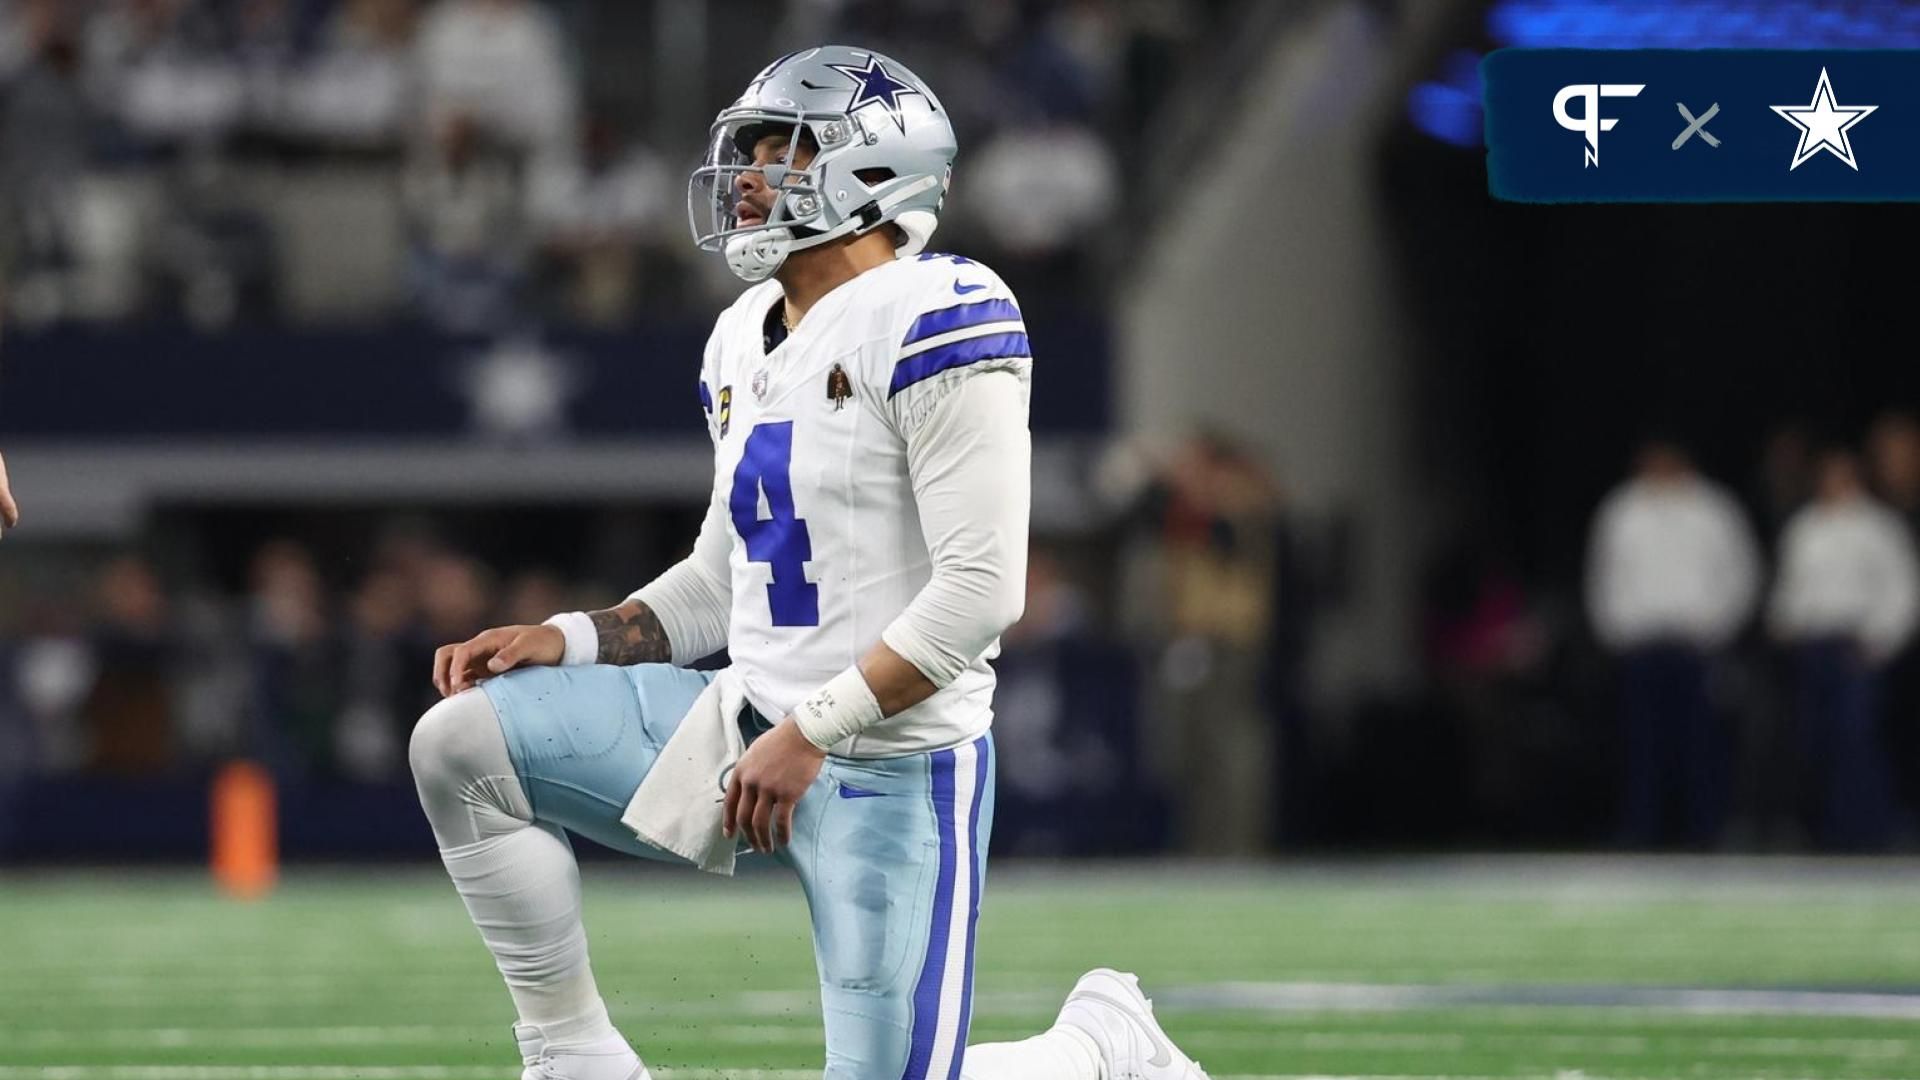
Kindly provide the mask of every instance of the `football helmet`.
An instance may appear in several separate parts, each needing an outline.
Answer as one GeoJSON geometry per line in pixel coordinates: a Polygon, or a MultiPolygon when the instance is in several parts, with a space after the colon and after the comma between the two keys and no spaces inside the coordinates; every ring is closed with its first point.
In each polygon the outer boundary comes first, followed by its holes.
{"type": "Polygon", "coordinates": [[[713,123],[704,164],[691,175],[688,191],[689,216],[696,244],[704,250],[724,252],[731,269],[744,280],[758,282],[774,274],[790,253],[893,222],[901,234],[900,253],[908,256],[922,250],[936,227],[958,145],[946,112],[928,86],[902,64],[873,51],[844,46],[822,46],[784,55],[759,72],[739,99],[721,111],[713,123]],[[771,134],[787,134],[793,147],[807,139],[818,149],[804,170],[782,163],[754,164],[754,142],[771,134]],[[757,171],[775,196],[765,221],[741,224],[739,177],[757,171]]]}

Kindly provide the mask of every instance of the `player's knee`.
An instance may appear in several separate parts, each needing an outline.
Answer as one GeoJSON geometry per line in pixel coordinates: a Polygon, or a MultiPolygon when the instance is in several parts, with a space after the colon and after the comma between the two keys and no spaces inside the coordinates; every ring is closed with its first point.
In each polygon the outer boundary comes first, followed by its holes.
{"type": "Polygon", "coordinates": [[[491,704],[479,689],[470,689],[438,702],[423,714],[414,727],[409,743],[409,762],[417,786],[424,790],[431,788],[460,789],[478,777],[486,776],[494,765],[486,751],[486,737],[493,734],[487,727],[498,728],[491,704]]]}

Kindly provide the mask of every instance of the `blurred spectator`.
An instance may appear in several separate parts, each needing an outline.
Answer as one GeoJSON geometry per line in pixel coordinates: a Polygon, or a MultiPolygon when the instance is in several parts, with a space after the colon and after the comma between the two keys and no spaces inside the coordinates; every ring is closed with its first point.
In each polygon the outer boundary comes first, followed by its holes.
{"type": "Polygon", "coordinates": [[[1471,773],[1464,779],[1476,807],[1508,830],[1525,828],[1524,817],[1534,809],[1542,738],[1549,737],[1528,698],[1546,660],[1550,642],[1547,628],[1535,611],[1519,576],[1506,560],[1471,542],[1457,542],[1445,547],[1426,575],[1424,633],[1427,665],[1446,724],[1466,737],[1471,773]]]}
{"type": "Polygon", "coordinates": [[[1032,23],[1013,27],[1013,40],[1003,43],[1001,53],[1006,59],[1000,75],[1019,92],[1023,106],[1054,118],[1087,118],[1094,114],[1118,57],[1116,28],[1106,5],[1099,0],[1066,4],[1032,23]]]}
{"type": "Polygon", "coordinates": [[[1763,448],[1753,491],[1753,507],[1761,527],[1764,542],[1771,542],[1779,537],[1787,522],[1811,497],[1814,484],[1814,463],[1811,443],[1805,428],[1797,423],[1776,427],[1768,436],[1763,448]]]}
{"type": "Polygon", "coordinates": [[[1783,537],[1780,572],[1771,601],[1769,619],[1773,633],[1794,646],[1798,679],[1798,725],[1804,770],[1813,780],[1815,834],[1822,846],[1855,849],[1883,848],[1892,836],[1891,786],[1880,731],[1880,672],[1910,638],[1920,609],[1920,568],[1916,567],[1913,541],[1899,518],[1868,495],[1855,457],[1836,450],[1821,460],[1817,500],[1794,516],[1783,537]]]}
{"type": "Polygon", "coordinates": [[[547,569],[527,569],[513,576],[507,583],[500,617],[492,621],[502,625],[540,624],[556,613],[573,609],[566,584],[558,575],[547,569]]]}
{"type": "Polygon", "coordinates": [[[470,120],[484,136],[527,154],[564,154],[578,128],[577,84],[567,58],[567,46],[556,18],[543,5],[526,0],[442,0],[427,13],[420,30],[417,48],[429,131],[444,131],[451,122],[470,120]]]}
{"type": "Polygon", "coordinates": [[[10,483],[4,462],[4,458],[0,458],[0,529],[11,528],[18,524],[19,510],[17,501],[11,490],[10,483]]]}
{"type": "MultiPolygon", "coordinates": [[[[0,105],[0,199],[4,199],[4,222],[0,222],[0,235],[19,280],[13,286],[30,313],[38,296],[40,307],[61,312],[71,307],[76,275],[72,271],[85,249],[82,179],[85,172],[95,118],[81,82],[78,46],[67,26],[45,13],[33,21],[23,43],[29,52],[0,105]]],[[[28,8],[45,12],[45,4],[28,8]]]]}
{"type": "Polygon", "coordinates": [[[44,35],[44,22],[56,14],[58,0],[0,0],[0,87],[9,83],[33,60],[40,40],[44,35]]]}
{"type": "MultiPolygon", "coordinates": [[[[1891,412],[1876,419],[1869,432],[1866,447],[1873,491],[1906,523],[1910,536],[1920,543],[1920,421],[1907,412],[1891,412]]],[[[1884,675],[1886,741],[1901,798],[1909,814],[1920,815],[1920,640],[1911,638],[1888,667],[1884,675]]]]}
{"type": "Polygon", "coordinates": [[[99,673],[97,656],[85,631],[83,613],[73,610],[71,605],[44,601],[35,604],[24,623],[18,648],[12,651],[9,677],[23,720],[16,738],[29,755],[28,764],[37,771],[54,774],[80,769],[88,758],[88,738],[80,713],[99,673]]]}
{"type": "Polygon", "coordinates": [[[262,547],[252,561],[249,626],[252,716],[257,752],[265,752],[285,770],[305,762],[328,763],[332,755],[333,726],[338,710],[338,677],[330,619],[323,598],[322,585],[310,551],[291,540],[277,540],[262,547]]]}
{"type": "Polygon", "coordinates": [[[344,0],[324,27],[315,54],[286,80],[280,120],[287,133],[345,147],[378,147],[398,145],[410,125],[415,79],[412,52],[416,13],[414,0],[344,0]]]}
{"type": "Polygon", "coordinates": [[[1001,656],[996,660],[995,735],[1000,771],[995,843],[1016,854],[1083,854],[1109,852],[1149,844],[1158,832],[1155,791],[1139,766],[1137,661],[1128,650],[1105,638],[1092,618],[1082,591],[1067,580],[1057,554],[1037,546],[1029,557],[1025,616],[1003,636],[1001,656]]]}
{"type": "MultiPolygon", "coordinates": [[[[464,640],[489,626],[493,601],[493,585],[490,575],[481,563],[468,556],[445,551],[429,556],[418,583],[423,634],[437,645],[464,640]]],[[[430,665],[419,670],[430,671],[430,665]]]]}
{"type": "Polygon", "coordinates": [[[263,102],[270,103],[278,96],[281,76],[300,60],[303,41],[294,0],[230,0],[228,24],[230,28],[230,51],[248,84],[248,97],[256,110],[263,102]]]}
{"type": "Polygon", "coordinates": [[[998,251],[995,265],[1018,290],[1026,281],[1050,281],[1050,292],[1060,292],[1063,282],[1076,283],[1085,275],[1084,245],[1102,228],[1112,225],[1119,198],[1118,170],[1108,146],[1088,128],[1065,120],[1012,127],[993,137],[971,161],[955,192],[963,210],[998,251]]]}
{"type": "Polygon", "coordinates": [[[493,622],[495,595],[491,574],[478,560],[446,549],[419,523],[405,523],[380,538],[372,572],[358,585],[349,605],[348,644],[344,659],[345,704],[335,747],[340,767],[350,776],[364,780],[387,779],[403,771],[406,737],[415,718],[436,700],[430,678],[433,652],[441,645],[465,640],[493,622]]]}
{"type": "Polygon", "coordinates": [[[534,238],[561,294],[561,307],[574,318],[592,324],[616,324],[631,317],[641,290],[642,247],[660,245],[670,231],[678,242],[680,187],[651,152],[639,145],[624,145],[605,116],[594,116],[587,122],[580,154],[535,164],[529,179],[529,216],[534,238]]]}
{"type": "Polygon", "coordinates": [[[1280,500],[1277,485],[1265,467],[1239,446],[1217,435],[1192,437],[1161,470],[1144,502],[1161,580],[1152,631],[1165,645],[1157,666],[1157,715],[1167,727],[1157,740],[1170,754],[1180,846],[1186,851],[1211,854],[1251,854],[1266,849],[1278,784],[1273,723],[1263,692],[1272,643],[1280,500]]]}
{"type": "Polygon", "coordinates": [[[497,329],[513,318],[515,297],[524,271],[522,203],[515,168],[486,142],[473,121],[453,115],[441,127],[427,157],[417,163],[406,178],[404,197],[412,248],[413,277],[420,312],[434,324],[453,331],[472,332],[497,329]]]}
{"type": "Polygon", "coordinates": [[[82,722],[88,734],[90,766],[103,771],[130,775],[151,774],[173,763],[173,701],[175,645],[169,624],[167,600],[155,569],[146,560],[133,556],[121,556],[103,568],[94,586],[98,616],[88,634],[97,674],[81,708],[82,722]]]}
{"type": "Polygon", "coordinates": [[[1867,452],[1873,489],[1883,501],[1904,519],[1910,528],[1920,531],[1920,421],[1909,413],[1891,412],[1877,418],[1868,433],[1867,452]]]}
{"type": "Polygon", "coordinates": [[[1701,477],[1684,451],[1672,442],[1654,440],[1642,445],[1634,477],[1606,497],[1596,516],[1588,559],[1588,608],[1599,639],[1621,660],[1626,782],[1621,829],[1622,841],[1635,846],[1657,845],[1665,838],[1665,804],[1678,796],[1684,803],[1682,836],[1694,846],[1711,846],[1719,838],[1726,798],[1728,748],[1708,688],[1713,661],[1741,630],[1755,603],[1760,573],[1755,540],[1735,501],[1717,485],[1701,477]]]}
{"type": "Polygon", "coordinates": [[[413,689],[426,680],[406,667],[416,651],[407,633],[417,614],[418,597],[414,580],[395,568],[381,568],[361,582],[351,597],[342,672],[342,706],[333,746],[336,763],[344,775],[369,782],[397,774],[406,733],[418,695],[413,689]]]}
{"type": "Polygon", "coordinates": [[[196,327],[209,331],[229,328],[244,318],[265,319],[272,315],[277,294],[273,274],[272,240],[266,223],[241,189],[241,183],[223,156],[195,151],[169,172],[167,207],[153,236],[152,283],[162,310],[181,314],[196,327]]]}
{"type": "Polygon", "coordinates": [[[159,150],[187,141],[212,142],[222,138],[238,125],[248,109],[247,84],[240,63],[223,49],[221,29],[211,7],[192,0],[115,0],[87,25],[86,54],[88,77],[94,93],[134,136],[159,150]]]}

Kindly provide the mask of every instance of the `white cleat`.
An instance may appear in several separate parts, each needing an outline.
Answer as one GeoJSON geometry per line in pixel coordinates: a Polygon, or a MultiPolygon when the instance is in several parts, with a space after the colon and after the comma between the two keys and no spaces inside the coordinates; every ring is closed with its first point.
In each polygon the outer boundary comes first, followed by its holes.
{"type": "Polygon", "coordinates": [[[1087,973],[1076,984],[1059,1014],[1058,1023],[1071,1026],[1091,1037],[1099,1047],[1105,1063],[1107,1080],[1208,1080],[1207,1074],[1171,1042],[1153,1014],[1151,1003],[1139,989],[1137,976],[1101,967],[1087,973]]]}
{"type": "Polygon", "coordinates": [[[515,1023],[513,1031],[524,1065],[520,1080],[652,1080],[649,1072],[639,1057],[623,1039],[612,1039],[605,1050],[580,1050],[548,1051],[543,1033],[533,1024],[515,1023]]]}

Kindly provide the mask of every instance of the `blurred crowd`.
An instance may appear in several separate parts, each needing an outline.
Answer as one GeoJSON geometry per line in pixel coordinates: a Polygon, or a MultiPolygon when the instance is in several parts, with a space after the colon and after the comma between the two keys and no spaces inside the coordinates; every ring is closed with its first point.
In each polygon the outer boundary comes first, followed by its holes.
{"type": "MultiPolygon", "coordinates": [[[[1099,535],[1035,538],[1025,617],[1005,635],[995,716],[1002,763],[997,844],[1010,853],[1093,853],[1166,848],[1232,856],[1297,845],[1435,841],[1612,843],[1627,848],[1883,850],[1913,845],[1920,791],[1920,419],[1889,413],[1856,445],[1818,445],[1795,427],[1772,437],[1749,484],[1710,480],[1675,438],[1648,439],[1625,480],[1597,506],[1573,603],[1496,559],[1441,553],[1424,604],[1425,683],[1415,698],[1332,703],[1310,689],[1314,647],[1342,604],[1343,530],[1297,511],[1267,463],[1234,441],[1205,432],[1153,453],[1129,444],[1110,452],[1095,485],[1113,515],[1099,535]]],[[[512,511],[379,525],[368,542],[346,542],[318,509],[248,534],[275,538],[232,545],[230,522],[207,521],[160,538],[152,556],[113,552],[65,562],[11,562],[0,584],[0,776],[186,778],[234,755],[264,760],[289,782],[404,784],[406,734],[434,696],[428,678],[433,649],[493,625],[538,622],[557,611],[606,606],[685,539],[649,511],[651,541],[605,523],[568,526],[607,574],[494,544],[484,559],[445,537],[512,533],[512,511]]]]}
{"type": "Polygon", "coordinates": [[[1115,148],[1143,128],[1185,52],[1227,5],[1199,0],[1002,0],[982,3],[810,0],[676,8],[703,21],[704,57],[654,55],[653,0],[0,0],[0,301],[25,324],[173,316],[212,329],[250,321],[418,318],[458,331],[487,331],[538,318],[608,324],[712,300],[738,287],[712,259],[697,259],[687,236],[684,186],[713,113],[787,43],[838,39],[896,52],[939,90],[961,133],[963,153],[943,241],[1002,264],[1040,303],[1084,301],[1101,286],[1095,240],[1123,201],[1115,148]],[[687,73],[693,84],[664,94],[653,68],[687,73]]]}
{"type": "Polygon", "coordinates": [[[19,595],[0,673],[0,736],[9,744],[0,756],[14,769],[46,774],[86,773],[126,777],[164,776],[237,755],[266,761],[282,775],[383,782],[402,774],[406,733],[435,696],[427,677],[434,649],[499,622],[534,622],[580,605],[582,589],[545,569],[525,569],[501,579],[481,561],[440,542],[427,530],[410,527],[389,531],[362,574],[337,586],[328,581],[311,546],[289,539],[270,540],[253,552],[239,593],[163,574],[152,557],[124,552],[70,575],[52,571],[19,595]],[[76,595],[86,600],[79,606],[56,599],[76,595]]]}
{"type": "Polygon", "coordinates": [[[1914,549],[1920,522],[1920,423],[1908,414],[1890,414],[1875,422],[1862,447],[1839,444],[1816,448],[1799,428],[1783,428],[1769,441],[1750,513],[1736,494],[1702,475],[1679,444],[1655,439],[1642,447],[1633,477],[1608,497],[1596,520],[1588,565],[1588,606],[1598,638],[1618,660],[1626,782],[1620,828],[1623,841],[1644,847],[1673,837],[1703,848],[1718,843],[1728,816],[1737,749],[1747,749],[1773,799],[1822,849],[1885,849],[1902,829],[1901,788],[1910,807],[1920,808],[1913,757],[1920,728],[1920,652],[1913,633],[1920,618],[1920,562],[1914,549]],[[1771,732],[1734,710],[1715,684],[1716,665],[1739,649],[1749,624],[1755,627],[1778,708],[1771,732]]]}
{"type": "MultiPolygon", "coordinates": [[[[496,544],[486,559],[449,538],[513,531],[506,510],[459,520],[377,518],[345,529],[316,511],[242,530],[267,539],[234,541],[235,520],[178,521],[139,552],[101,551],[78,557],[15,552],[0,576],[0,778],[189,782],[216,763],[239,756],[265,762],[285,784],[405,784],[407,734],[436,697],[429,678],[433,650],[495,625],[539,622],[558,611],[606,607],[647,576],[650,546],[669,559],[680,538],[655,518],[655,544],[610,520],[569,524],[585,551],[607,551],[608,579],[580,570],[578,555],[553,563],[496,544]]],[[[1279,627],[1302,617],[1277,484],[1248,453],[1209,435],[1134,462],[1132,479],[1114,485],[1121,514],[1108,540],[1037,539],[1030,564],[1025,616],[1004,637],[995,725],[1003,762],[996,844],[1013,853],[1088,853],[1180,847],[1217,854],[1262,852],[1280,835],[1280,757],[1298,715],[1279,627]],[[1113,586],[1127,580],[1125,605],[1113,586]]]]}
{"type": "Polygon", "coordinates": [[[1854,440],[1817,441],[1803,425],[1784,425],[1766,439],[1750,477],[1724,484],[1708,476],[1679,437],[1650,437],[1637,450],[1629,476],[1598,505],[1588,537],[1580,587],[1565,593],[1536,583],[1505,559],[1480,554],[1441,561],[1430,590],[1427,649],[1438,726],[1457,733],[1450,763],[1465,777],[1474,809],[1465,829],[1517,836],[1564,836],[1573,820],[1591,821],[1590,837],[1630,848],[1883,850],[1920,841],[1920,615],[1920,419],[1891,411],[1854,440]]]}

